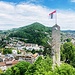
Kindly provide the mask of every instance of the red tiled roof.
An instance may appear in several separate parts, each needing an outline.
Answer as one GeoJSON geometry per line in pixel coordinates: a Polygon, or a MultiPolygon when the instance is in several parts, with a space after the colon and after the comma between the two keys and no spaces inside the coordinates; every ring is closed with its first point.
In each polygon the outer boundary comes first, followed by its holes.
{"type": "Polygon", "coordinates": [[[0,66],[6,66],[5,62],[0,62],[0,66]]]}
{"type": "Polygon", "coordinates": [[[18,63],[20,61],[16,60],[12,62],[12,65],[14,65],[18,63]]]}

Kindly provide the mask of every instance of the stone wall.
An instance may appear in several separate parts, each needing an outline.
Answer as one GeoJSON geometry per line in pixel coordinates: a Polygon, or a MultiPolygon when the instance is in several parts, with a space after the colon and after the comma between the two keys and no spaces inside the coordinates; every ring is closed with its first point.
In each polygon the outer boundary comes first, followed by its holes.
{"type": "Polygon", "coordinates": [[[52,28],[52,55],[53,61],[53,65],[57,65],[55,64],[60,65],[60,26],[56,25],[55,24],[52,28]]]}

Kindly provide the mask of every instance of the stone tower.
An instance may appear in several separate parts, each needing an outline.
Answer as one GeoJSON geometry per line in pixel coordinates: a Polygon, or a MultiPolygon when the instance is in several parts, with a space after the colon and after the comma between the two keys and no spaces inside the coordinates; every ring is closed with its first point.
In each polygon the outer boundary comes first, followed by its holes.
{"type": "Polygon", "coordinates": [[[53,67],[56,65],[58,65],[59,67],[60,63],[60,26],[58,26],[57,24],[53,26],[52,29],[52,55],[53,63],[53,67]]]}

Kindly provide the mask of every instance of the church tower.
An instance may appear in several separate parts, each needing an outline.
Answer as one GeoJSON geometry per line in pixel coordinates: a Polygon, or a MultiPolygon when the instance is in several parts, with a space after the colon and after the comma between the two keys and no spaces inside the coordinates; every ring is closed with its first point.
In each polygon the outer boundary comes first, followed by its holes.
{"type": "Polygon", "coordinates": [[[57,24],[53,26],[52,29],[52,55],[53,63],[53,67],[56,65],[58,65],[59,67],[60,63],[60,26],[58,26],[57,24]]]}

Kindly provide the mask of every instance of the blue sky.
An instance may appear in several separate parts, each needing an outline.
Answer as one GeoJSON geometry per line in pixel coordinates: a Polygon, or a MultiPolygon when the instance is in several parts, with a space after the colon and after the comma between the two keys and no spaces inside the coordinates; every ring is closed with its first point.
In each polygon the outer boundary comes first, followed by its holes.
{"type": "Polygon", "coordinates": [[[49,27],[53,26],[55,23],[55,19],[53,19],[53,20],[49,18],[48,14],[53,11],[56,10],[57,10],[57,22],[59,26],[60,24],[61,30],[75,30],[75,0],[0,0],[0,30],[5,30],[9,29],[16,28],[31,24],[31,23],[36,22],[36,21],[41,23],[49,27]]]}
{"type": "Polygon", "coordinates": [[[49,8],[58,9],[73,9],[74,10],[75,9],[75,5],[74,0],[0,0],[1,1],[9,2],[18,3],[16,4],[20,3],[24,2],[24,3],[28,2],[31,3],[45,6],[49,8]]]}

